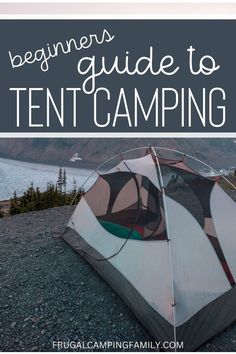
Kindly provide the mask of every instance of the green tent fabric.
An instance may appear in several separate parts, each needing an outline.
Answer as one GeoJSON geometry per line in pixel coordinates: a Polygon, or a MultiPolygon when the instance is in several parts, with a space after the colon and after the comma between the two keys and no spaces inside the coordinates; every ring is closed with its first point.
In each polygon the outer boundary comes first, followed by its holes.
{"type": "Polygon", "coordinates": [[[133,239],[140,240],[142,239],[141,235],[138,231],[134,230],[132,232],[130,236],[131,229],[127,227],[107,221],[101,220],[99,220],[100,224],[109,232],[121,238],[125,238],[126,240],[129,236],[129,239],[133,239]]]}

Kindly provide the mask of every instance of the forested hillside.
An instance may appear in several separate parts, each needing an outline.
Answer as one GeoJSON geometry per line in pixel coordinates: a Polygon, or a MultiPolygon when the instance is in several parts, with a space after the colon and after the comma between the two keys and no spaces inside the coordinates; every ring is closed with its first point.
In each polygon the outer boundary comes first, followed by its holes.
{"type": "Polygon", "coordinates": [[[88,167],[96,165],[112,155],[131,148],[151,145],[155,145],[178,149],[211,163],[216,168],[236,166],[236,145],[233,139],[142,139],[138,138],[132,139],[73,139],[65,139],[39,138],[35,139],[31,138],[25,139],[0,139],[0,156],[16,159],[54,164],[68,164],[73,165],[68,161],[76,151],[83,160],[78,162],[81,166],[88,167]]]}

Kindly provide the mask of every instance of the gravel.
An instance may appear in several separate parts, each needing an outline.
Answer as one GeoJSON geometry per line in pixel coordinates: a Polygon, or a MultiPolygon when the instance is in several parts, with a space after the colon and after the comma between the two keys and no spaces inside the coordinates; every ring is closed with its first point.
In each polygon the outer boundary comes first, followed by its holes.
{"type": "MultiPolygon", "coordinates": [[[[53,341],[130,341],[149,342],[153,340],[145,329],[121,300],[91,267],[62,240],[57,238],[62,232],[73,210],[73,207],[61,207],[4,218],[0,220],[0,351],[55,351],[59,349],[53,347],[53,341]]],[[[199,349],[202,351],[236,351],[236,326],[235,324],[199,349]]]]}

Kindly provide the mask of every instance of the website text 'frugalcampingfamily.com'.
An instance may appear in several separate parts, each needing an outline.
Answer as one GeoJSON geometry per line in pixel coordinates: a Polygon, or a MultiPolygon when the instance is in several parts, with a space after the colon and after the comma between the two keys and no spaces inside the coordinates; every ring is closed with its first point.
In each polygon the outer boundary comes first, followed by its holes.
{"type": "Polygon", "coordinates": [[[69,340],[67,341],[53,341],[52,343],[53,349],[62,350],[74,349],[85,350],[119,350],[129,349],[136,350],[140,349],[147,350],[157,350],[155,351],[163,350],[167,350],[184,349],[184,343],[176,341],[143,341],[145,342],[137,341],[77,341],[69,340]]]}

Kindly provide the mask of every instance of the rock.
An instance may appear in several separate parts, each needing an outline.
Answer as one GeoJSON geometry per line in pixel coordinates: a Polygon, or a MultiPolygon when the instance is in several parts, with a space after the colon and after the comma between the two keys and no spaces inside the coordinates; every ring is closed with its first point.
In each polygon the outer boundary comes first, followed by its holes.
{"type": "Polygon", "coordinates": [[[38,347],[37,346],[33,346],[30,350],[31,351],[38,351],[38,347]]]}
{"type": "Polygon", "coordinates": [[[10,326],[12,329],[16,326],[16,322],[12,322],[10,326]]]}
{"type": "Polygon", "coordinates": [[[84,318],[86,321],[90,320],[91,316],[90,314],[86,314],[85,313],[84,318]]]}

